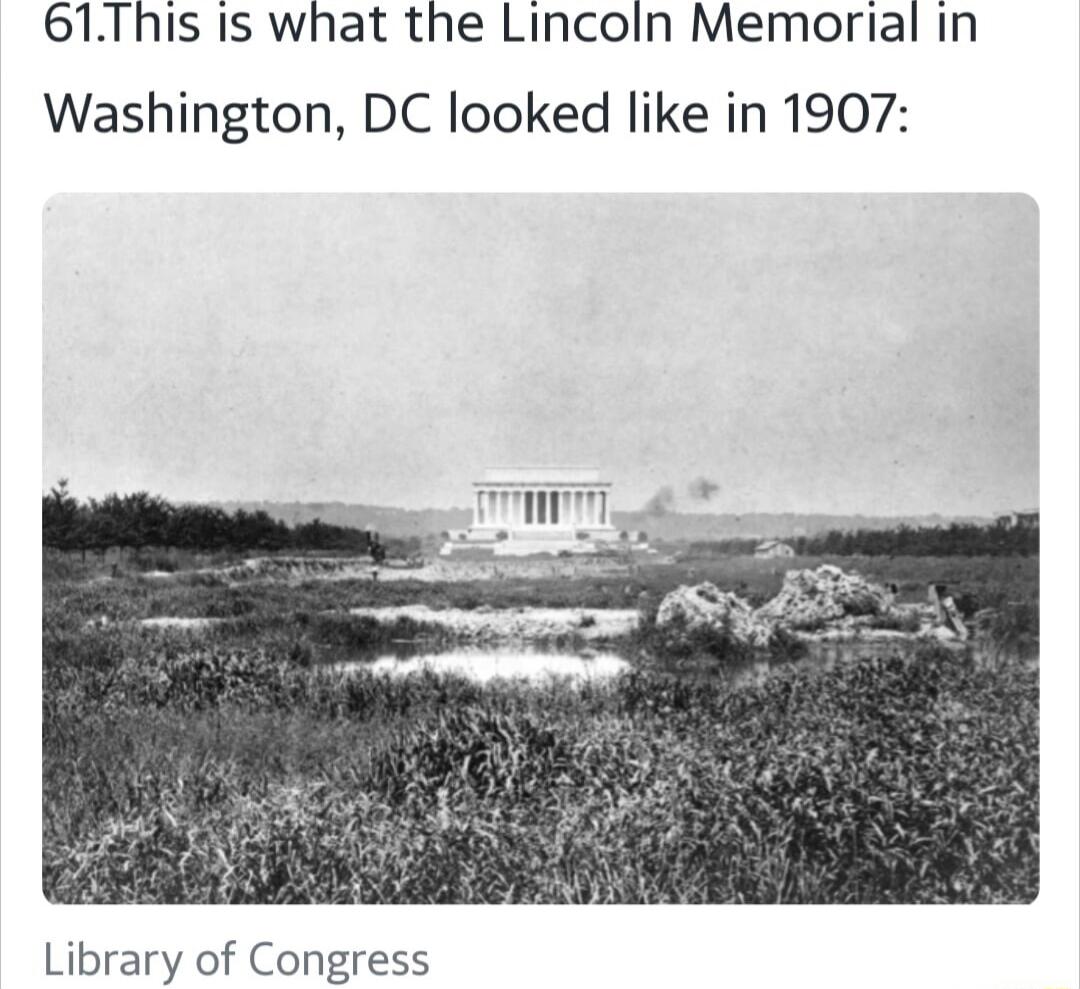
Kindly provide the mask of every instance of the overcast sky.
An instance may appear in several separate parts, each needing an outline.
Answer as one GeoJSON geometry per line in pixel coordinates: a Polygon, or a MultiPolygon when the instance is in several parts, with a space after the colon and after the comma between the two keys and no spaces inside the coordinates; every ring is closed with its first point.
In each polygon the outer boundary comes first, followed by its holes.
{"type": "Polygon", "coordinates": [[[1037,213],[1032,200],[1014,196],[657,196],[71,196],[52,199],[45,211],[44,487],[65,475],[78,496],[144,488],[177,500],[248,499],[361,502],[414,507],[467,505],[470,483],[486,465],[544,464],[597,465],[615,482],[614,507],[637,508],[661,485],[672,485],[684,510],[984,514],[1038,502],[1037,213]],[[685,487],[700,475],[720,485],[709,505],[689,498],[685,487]]]}

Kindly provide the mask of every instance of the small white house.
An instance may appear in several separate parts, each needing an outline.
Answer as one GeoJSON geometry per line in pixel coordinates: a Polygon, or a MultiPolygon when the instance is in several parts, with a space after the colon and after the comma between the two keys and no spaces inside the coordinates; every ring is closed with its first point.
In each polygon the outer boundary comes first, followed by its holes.
{"type": "Polygon", "coordinates": [[[778,540],[766,540],[758,545],[755,549],[754,554],[755,558],[764,559],[795,557],[795,550],[789,545],[778,540]]]}
{"type": "Polygon", "coordinates": [[[1039,509],[1035,508],[1020,510],[1014,510],[998,515],[995,520],[998,527],[1005,529],[1038,529],[1040,520],[1039,509]]]}

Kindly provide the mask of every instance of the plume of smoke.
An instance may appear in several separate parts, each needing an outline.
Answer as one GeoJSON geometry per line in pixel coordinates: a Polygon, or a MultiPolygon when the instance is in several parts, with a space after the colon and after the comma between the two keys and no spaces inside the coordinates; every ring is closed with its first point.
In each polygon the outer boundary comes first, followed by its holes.
{"type": "Polygon", "coordinates": [[[644,509],[645,513],[651,516],[663,516],[673,509],[675,500],[674,491],[670,486],[662,486],[645,504],[644,509]]]}
{"type": "Polygon", "coordinates": [[[719,484],[703,476],[700,476],[689,483],[688,490],[691,498],[696,500],[709,501],[714,494],[719,490],[719,484]]]}

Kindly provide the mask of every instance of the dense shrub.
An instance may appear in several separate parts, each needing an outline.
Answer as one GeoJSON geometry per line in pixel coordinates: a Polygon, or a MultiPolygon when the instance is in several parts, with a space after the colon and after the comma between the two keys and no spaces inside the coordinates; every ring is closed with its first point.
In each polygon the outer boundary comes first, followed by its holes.
{"type": "MultiPolygon", "coordinates": [[[[914,527],[905,525],[881,529],[833,530],[815,535],[785,537],[785,542],[790,545],[798,556],[915,556],[924,557],[977,556],[1033,556],[1039,553],[1039,529],[1032,528],[953,523],[947,526],[914,527]]],[[[753,555],[760,539],[736,537],[725,539],[692,541],[682,553],[683,558],[700,560],[727,555],[753,555]]]]}
{"type": "MultiPolygon", "coordinates": [[[[77,500],[69,491],[63,479],[42,498],[42,545],[53,549],[103,552],[113,546],[138,549],[166,547],[211,550],[219,549],[272,551],[281,549],[344,550],[367,553],[371,547],[370,535],[364,530],[327,524],[318,519],[291,527],[262,510],[250,511],[239,509],[230,513],[214,506],[193,504],[176,505],[143,491],[127,494],[110,493],[101,499],[77,500]]],[[[176,565],[167,555],[159,553],[137,559],[138,568],[171,571],[176,565]]],[[[417,552],[420,540],[413,539],[397,540],[394,548],[402,552],[417,552]]]]}

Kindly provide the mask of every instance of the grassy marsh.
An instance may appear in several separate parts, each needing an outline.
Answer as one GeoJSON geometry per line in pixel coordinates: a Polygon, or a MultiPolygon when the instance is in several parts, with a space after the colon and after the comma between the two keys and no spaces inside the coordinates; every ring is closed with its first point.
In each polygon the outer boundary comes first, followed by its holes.
{"type": "MultiPolygon", "coordinates": [[[[679,581],[709,578],[733,590],[743,581],[767,594],[776,567],[732,566],[725,573],[658,568],[622,579],[411,585],[353,581],[226,588],[132,580],[46,580],[43,640],[43,887],[54,902],[1028,902],[1038,891],[1038,671],[1019,661],[979,665],[936,647],[821,670],[793,664],[760,683],[737,686],[707,673],[716,656],[671,657],[648,631],[622,645],[637,668],[607,683],[481,686],[452,676],[421,675],[400,680],[320,666],[321,650],[351,647],[381,633],[342,617],[348,606],[421,602],[437,607],[625,607],[645,589],[648,602],[679,581]],[[128,621],[155,614],[227,618],[198,632],[141,629],[128,621]]],[[[1038,604],[1031,561],[967,561],[967,572],[890,561],[915,590],[941,578],[989,601],[1038,604]]]]}

